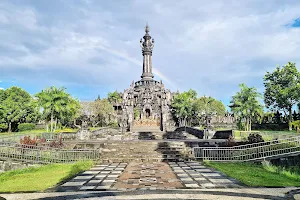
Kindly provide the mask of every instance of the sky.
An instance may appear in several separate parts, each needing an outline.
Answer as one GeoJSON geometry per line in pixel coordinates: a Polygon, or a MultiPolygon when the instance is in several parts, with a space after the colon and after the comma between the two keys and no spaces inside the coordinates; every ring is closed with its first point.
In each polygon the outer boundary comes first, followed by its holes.
{"type": "Polygon", "coordinates": [[[197,91],[198,96],[211,96],[228,105],[231,98],[239,89],[238,84],[243,83],[250,87],[256,87],[260,93],[264,93],[263,78],[265,73],[273,71],[277,65],[283,66],[290,61],[296,63],[299,70],[300,64],[300,0],[294,0],[233,0],[186,0],[182,1],[166,0],[60,0],[43,1],[39,0],[0,0],[0,87],[5,89],[15,85],[21,87],[33,95],[47,87],[53,86],[60,87],[64,86],[70,94],[82,101],[88,101],[96,99],[98,95],[105,97],[107,93],[117,90],[121,92],[128,88],[133,80],[138,81],[142,73],[142,53],[138,42],[143,36],[146,23],[150,26],[150,34],[155,40],[155,45],[153,51],[153,70],[156,81],[162,80],[166,87],[173,91],[185,91],[191,88],[197,91]]]}

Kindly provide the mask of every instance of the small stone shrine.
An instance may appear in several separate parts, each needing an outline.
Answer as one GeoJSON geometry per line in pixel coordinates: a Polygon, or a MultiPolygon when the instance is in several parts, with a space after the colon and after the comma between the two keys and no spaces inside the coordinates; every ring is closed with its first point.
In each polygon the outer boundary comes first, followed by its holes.
{"type": "Polygon", "coordinates": [[[77,139],[80,140],[86,140],[90,139],[91,135],[91,133],[88,128],[88,124],[87,120],[88,121],[87,117],[84,117],[84,119],[82,119],[82,125],[80,129],[77,133],[77,139]]]}
{"type": "Polygon", "coordinates": [[[173,95],[167,88],[166,90],[162,81],[157,81],[153,79],[154,77],[152,71],[152,52],[154,45],[154,41],[149,34],[149,29],[148,24],[145,29],[145,34],[140,41],[140,45],[142,49],[143,61],[143,69],[141,77],[141,80],[132,83],[128,89],[124,90],[122,105],[117,107],[122,110],[121,118],[120,123],[121,127],[128,131],[166,131],[173,130],[175,123],[172,118],[170,106],[173,95]]]}

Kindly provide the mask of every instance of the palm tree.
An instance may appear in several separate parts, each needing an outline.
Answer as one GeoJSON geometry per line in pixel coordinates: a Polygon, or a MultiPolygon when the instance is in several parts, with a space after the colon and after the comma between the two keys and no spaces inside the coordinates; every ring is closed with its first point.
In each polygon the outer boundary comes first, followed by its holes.
{"type": "Polygon", "coordinates": [[[109,91],[108,96],[108,98],[107,98],[110,103],[112,104],[116,103],[120,103],[122,101],[122,97],[121,97],[120,93],[119,93],[117,91],[110,93],[109,91]]]}
{"type": "Polygon", "coordinates": [[[231,103],[235,106],[231,106],[231,110],[235,115],[239,116],[240,120],[245,120],[245,130],[247,131],[251,131],[251,127],[252,119],[259,116],[263,114],[263,108],[261,104],[258,99],[261,95],[261,94],[257,92],[257,89],[253,87],[249,88],[244,84],[239,84],[241,90],[235,94],[232,98],[231,103]]]}
{"type": "Polygon", "coordinates": [[[62,88],[50,87],[35,95],[38,99],[39,104],[42,108],[43,112],[43,117],[47,120],[51,119],[50,120],[50,131],[52,132],[54,131],[53,127],[53,123],[55,119],[55,129],[58,119],[63,119],[67,116],[68,117],[71,115],[75,115],[76,111],[79,107],[78,105],[79,103],[75,100],[67,93],[65,92],[65,88],[62,88]]]}
{"type": "Polygon", "coordinates": [[[189,121],[193,116],[193,102],[196,98],[197,94],[196,91],[190,89],[189,91],[185,92],[175,95],[173,101],[172,99],[172,104],[173,112],[175,116],[178,120],[179,124],[179,126],[186,126],[188,120],[189,121]]]}

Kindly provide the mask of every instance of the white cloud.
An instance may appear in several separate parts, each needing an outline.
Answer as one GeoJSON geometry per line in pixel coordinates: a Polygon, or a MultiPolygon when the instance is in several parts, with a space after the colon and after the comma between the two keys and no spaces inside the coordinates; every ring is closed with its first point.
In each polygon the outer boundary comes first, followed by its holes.
{"type": "Polygon", "coordinates": [[[204,1],[192,0],[181,2],[167,1],[131,1],[118,5],[114,2],[100,3],[96,1],[82,0],[75,4],[61,3],[54,0],[52,6],[46,9],[47,5],[39,4],[12,4],[8,1],[0,2],[0,35],[2,39],[0,51],[0,78],[10,77],[24,81],[38,81],[45,85],[59,83],[63,85],[73,84],[91,86],[108,91],[112,88],[126,88],[133,79],[139,79],[142,69],[142,57],[139,45],[139,40],[144,34],[143,29],[146,22],[150,25],[152,35],[156,42],[153,54],[153,70],[156,79],[162,79],[169,88],[173,90],[180,89],[180,91],[192,88],[196,89],[199,94],[211,94],[220,99],[229,99],[232,92],[238,90],[238,84],[244,82],[250,86],[261,88],[263,75],[268,71],[273,70],[276,64],[282,65],[290,61],[300,63],[298,53],[300,49],[300,29],[285,26],[299,17],[300,3],[296,1],[288,1],[282,2],[268,1],[263,4],[259,1],[204,1]],[[62,7],[62,13],[58,8],[62,7]]]}

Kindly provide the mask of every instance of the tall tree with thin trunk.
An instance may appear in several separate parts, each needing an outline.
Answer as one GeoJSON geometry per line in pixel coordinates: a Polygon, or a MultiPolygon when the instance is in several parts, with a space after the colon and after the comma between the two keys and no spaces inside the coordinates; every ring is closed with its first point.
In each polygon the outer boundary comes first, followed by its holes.
{"type": "Polygon", "coordinates": [[[79,102],[71,97],[68,93],[65,92],[65,88],[62,88],[50,87],[35,95],[38,99],[39,104],[42,108],[43,112],[43,117],[49,122],[50,120],[50,131],[53,132],[56,127],[58,120],[64,120],[67,118],[73,119],[71,118],[76,115],[76,110],[79,109],[79,102]]]}
{"type": "Polygon", "coordinates": [[[224,116],[226,112],[226,109],[223,103],[211,97],[208,97],[205,96],[198,98],[194,101],[193,105],[195,114],[195,116],[198,120],[200,125],[203,120],[203,116],[215,114],[220,116],[224,116]]]}
{"type": "Polygon", "coordinates": [[[109,92],[108,94],[108,98],[107,98],[110,103],[112,104],[116,103],[120,103],[122,102],[122,98],[121,94],[116,91],[112,92],[113,93],[109,92]]]}
{"type": "Polygon", "coordinates": [[[244,121],[245,123],[245,130],[247,131],[251,131],[251,126],[253,118],[262,115],[263,111],[263,107],[260,102],[259,99],[261,96],[261,94],[257,92],[257,89],[253,87],[249,88],[244,84],[240,84],[240,91],[235,94],[237,95],[232,96],[231,104],[232,104],[231,110],[235,115],[239,117],[239,119],[244,121]]]}
{"type": "Polygon", "coordinates": [[[109,101],[108,99],[96,99],[92,104],[92,111],[95,118],[94,119],[95,122],[93,124],[95,125],[100,124],[100,126],[105,126],[109,125],[113,120],[114,122],[114,110],[113,106],[109,101]]]}
{"type": "Polygon", "coordinates": [[[266,74],[264,77],[264,87],[265,85],[264,100],[267,108],[275,109],[279,111],[283,111],[288,117],[289,126],[289,130],[293,130],[292,129],[291,123],[293,119],[292,116],[292,107],[298,103],[300,99],[300,74],[297,69],[295,63],[289,62],[285,66],[281,67],[278,66],[272,73],[268,72],[266,74]]]}
{"type": "Polygon", "coordinates": [[[197,96],[197,94],[195,90],[190,89],[189,91],[177,94],[178,95],[175,95],[172,101],[172,105],[173,113],[177,119],[179,124],[179,126],[185,126],[190,123],[193,116],[193,103],[197,96]]]}

